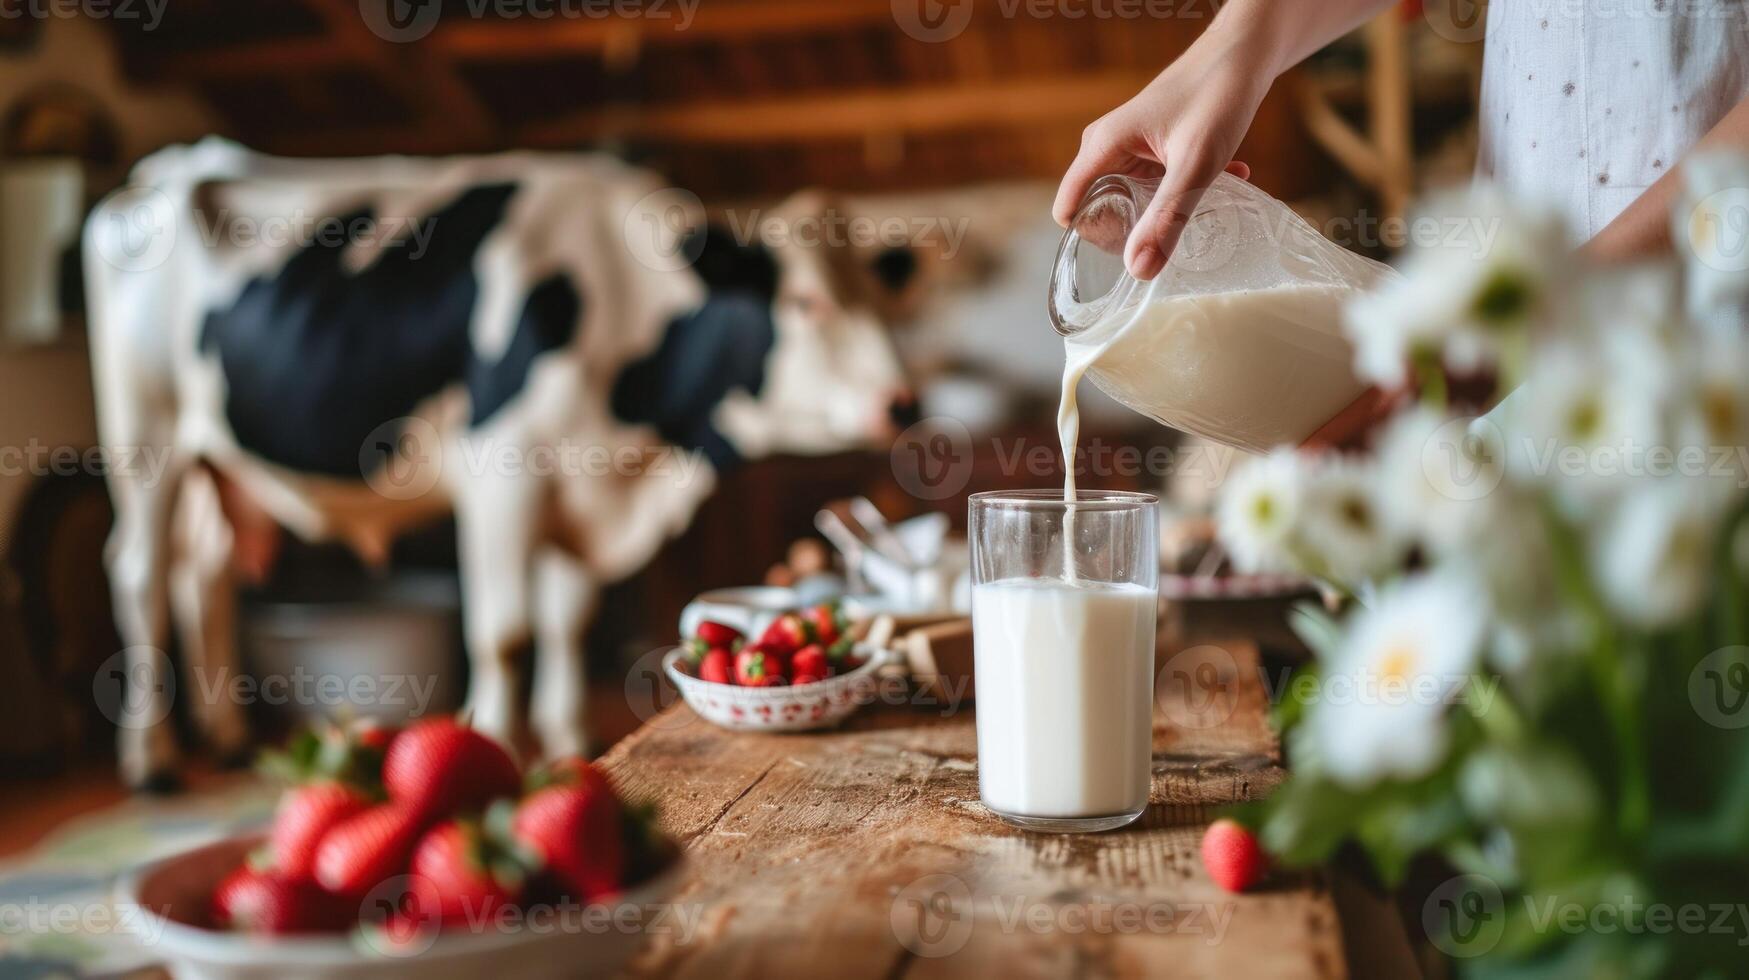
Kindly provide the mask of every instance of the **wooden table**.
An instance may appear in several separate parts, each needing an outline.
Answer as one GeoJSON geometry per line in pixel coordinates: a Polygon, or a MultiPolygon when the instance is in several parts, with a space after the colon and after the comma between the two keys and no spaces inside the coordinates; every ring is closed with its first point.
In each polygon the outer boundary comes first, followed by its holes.
{"type": "Polygon", "coordinates": [[[1132,827],[1099,835],[1039,835],[1008,828],[979,804],[972,712],[912,703],[891,688],[837,731],[783,736],[732,733],[716,727],[676,703],[606,754],[602,764],[623,794],[657,803],[663,828],[684,845],[691,868],[675,900],[699,919],[694,936],[654,935],[635,965],[640,974],[708,978],[752,976],[889,977],[1171,976],[1340,977],[1351,971],[1328,874],[1279,874],[1258,892],[1231,897],[1207,880],[1198,853],[1202,830],[1222,804],[1265,795],[1285,777],[1251,643],[1199,646],[1165,661],[1154,730],[1153,783],[1149,811],[1132,827]],[[1173,679],[1220,677],[1215,689],[1173,679]]]}

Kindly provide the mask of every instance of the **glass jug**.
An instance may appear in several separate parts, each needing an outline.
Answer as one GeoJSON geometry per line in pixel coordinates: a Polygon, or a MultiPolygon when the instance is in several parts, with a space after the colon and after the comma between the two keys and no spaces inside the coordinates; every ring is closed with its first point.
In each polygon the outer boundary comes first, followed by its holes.
{"type": "Polygon", "coordinates": [[[1353,350],[1341,326],[1344,302],[1395,273],[1387,266],[1354,254],[1327,240],[1288,207],[1243,180],[1223,172],[1203,196],[1165,270],[1145,284],[1128,275],[1123,262],[1124,243],[1157,190],[1159,181],[1112,175],[1096,181],[1061,241],[1050,285],[1049,314],[1072,362],[1090,360],[1086,376],[1117,401],[1166,425],[1257,454],[1281,444],[1298,445],[1361,396],[1365,386],[1352,373],[1353,350]]]}

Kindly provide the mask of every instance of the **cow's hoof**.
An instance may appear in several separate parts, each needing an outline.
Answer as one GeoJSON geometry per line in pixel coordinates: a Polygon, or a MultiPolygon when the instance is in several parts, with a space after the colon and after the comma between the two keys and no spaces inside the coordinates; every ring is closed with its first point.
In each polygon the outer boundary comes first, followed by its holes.
{"type": "Polygon", "coordinates": [[[135,793],[144,795],[159,796],[174,794],[182,788],[182,778],[174,771],[163,771],[153,773],[134,783],[130,788],[135,793]]]}

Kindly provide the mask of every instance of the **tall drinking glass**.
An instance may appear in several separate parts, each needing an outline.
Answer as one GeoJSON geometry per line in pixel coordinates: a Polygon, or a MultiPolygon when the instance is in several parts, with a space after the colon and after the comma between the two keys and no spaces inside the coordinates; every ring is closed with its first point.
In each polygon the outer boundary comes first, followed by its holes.
{"type": "Polygon", "coordinates": [[[980,794],[984,804],[1005,821],[1028,829],[1052,832],[1098,831],[1124,826],[1145,812],[1150,788],[1151,718],[1158,578],[1157,498],[1145,493],[1082,490],[1072,504],[1058,491],[997,491],[972,495],[969,515],[980,794]]]}

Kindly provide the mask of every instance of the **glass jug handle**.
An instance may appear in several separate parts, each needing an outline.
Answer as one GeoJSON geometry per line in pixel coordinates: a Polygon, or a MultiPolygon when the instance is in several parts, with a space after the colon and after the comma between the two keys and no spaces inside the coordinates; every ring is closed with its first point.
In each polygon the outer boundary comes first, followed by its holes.
{"type": "Polygon", "coordinates": [[[1047,306],[1054,331],[1068,338],[1099,322],[1107,312],[1125,307],[1138,283],[1127,271],[1123,261],[1124,245],[1156,189],[1158,180],[1139,180],[1119,175],[1106,175],[1094,183],[1063,236],[1054,263],[1047,306]]]}

